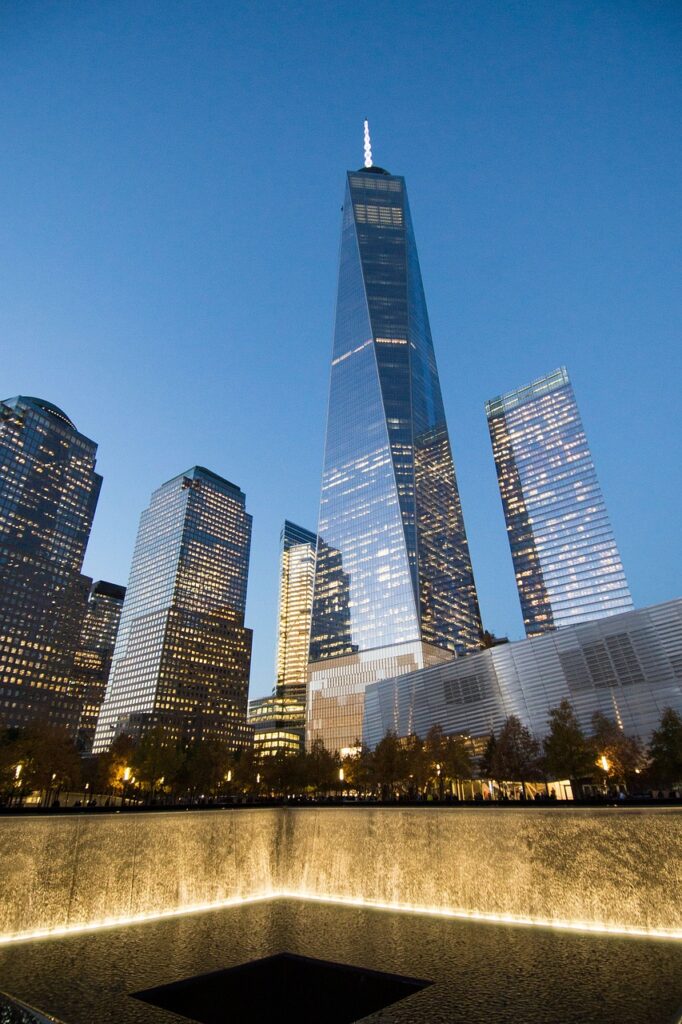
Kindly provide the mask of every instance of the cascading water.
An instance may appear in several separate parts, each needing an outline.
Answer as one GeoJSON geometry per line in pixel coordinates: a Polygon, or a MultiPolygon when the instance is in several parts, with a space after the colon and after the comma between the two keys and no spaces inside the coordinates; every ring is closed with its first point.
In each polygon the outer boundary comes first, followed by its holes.
{"type": "Polygon", "coordinates": [[[0,819],[0,862],[4,868],[0,904],[0,941],[179,913],[253,899],[282,896],[363,903],[457,915],[658,934],[682,939],[682,906],[678,898],[682,876],[682,813],[674,808],[647,809],[483,808],[355,808],[258,809],[129,815],[23,817],[0,819]]]}
{"type": "Polygon", "coordinates": [[[639,811],[630,809],[503,808],[446,808],[289,810],[286,823],[285,889],[291,894],[476,915],[611,928],[682,933],[682,905],[677,897],[682,879],[682,813],[673,807],[639,811]]]}

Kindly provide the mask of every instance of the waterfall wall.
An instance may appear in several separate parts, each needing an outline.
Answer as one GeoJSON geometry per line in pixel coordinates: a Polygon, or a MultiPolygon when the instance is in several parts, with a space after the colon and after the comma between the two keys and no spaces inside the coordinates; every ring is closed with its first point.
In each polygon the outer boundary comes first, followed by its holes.
{"type": "Polygon", "coordinates": [[[171,912],[195,906],[266,895],[279,888],[277,849],[283,815],[276,809],[250,809],[243,812],[177,812],[129,815],[22,817],[0,819],[0,864],[3,868],[0,895],[0,936],[85,926],[103,922],[171,912]]]}
{"type": "Polygon", "coordinates": [[[643,809],[531,808],[457,808],[432,808],[353,808],[287,811],[282,883],[290,893],[392,904],[545,921],[599,925],[631,929],[675,931],[682,937],[682,812],[674,808],[643,809]]]}
{"type": "Polygon", "coordinates": [[[682,938],[682,904],[678,898],[682,881],[682,813],[676,809],[434,808],[343,808],[260,809],[127,815],[22,817],[0,819],[0,939],[157,915],[245,899],[279,895],[363,901],[407,907],[547,921],[604,925],[612,928],[675,932],[682,938]]]}

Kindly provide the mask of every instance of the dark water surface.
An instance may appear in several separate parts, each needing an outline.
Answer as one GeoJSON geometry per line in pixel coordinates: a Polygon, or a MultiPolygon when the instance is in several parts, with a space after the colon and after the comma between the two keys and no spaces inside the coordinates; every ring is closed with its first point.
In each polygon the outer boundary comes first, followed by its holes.
{"type": "MultiPolygon", "coordinates": [[[[430,985],[364,1020],[421,1024],[460,1022],[471,1024],[667,1024],[679,1021],[682,1004],[682,943],[555,932],[541,929],[475,923],[289,900],[280,900],[56,939],[20,943],[0,948],[0,989],[70,1024],[176,1024],[184,1018],[135,998],[132,994],[285,951],[434,982],[430,985]]],[[[224,1005],[224,1022],[254,1024],[258,1019],[224,1005]]],[[[296,1015],[296,996],[283,996],[281,1009],[296,1015]]],[[[322,1024],[326,1017],[321,1005],[319,1019],[322,1024]]]]}

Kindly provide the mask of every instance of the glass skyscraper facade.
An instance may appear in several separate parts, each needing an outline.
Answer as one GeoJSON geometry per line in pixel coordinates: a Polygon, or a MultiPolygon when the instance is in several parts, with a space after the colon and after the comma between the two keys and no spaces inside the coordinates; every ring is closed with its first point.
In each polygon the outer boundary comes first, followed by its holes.
{"type": "Polygon", "coordinates": [[[372,166],[348,174],[343,210],[337,301],[320,511],[310,651],[311,688],[308,715],[308,739],[321,738],[330,747],[351,743],[361,734],[362,692],[367,681],[403,665],[406,671],[477,647],[481,624],[404,179],[372,166]]]}
{"type": "Polygon", "coordinates": [[[95,472],[97,445],[80,433],[64,412],[52,403],[33,397],[19,396],[0,403],[0,727],[24,727],[38,721],[66,728],[75,738],[80,714],[80,702],[71,691],[73,660],[79,639],[89,580],[80,573],[103,478],[95,472]]]}
{"type": "Polygon", "coordinates": [[[253,744],[255,754],[260,757],[273,756],[283,752],[288,755],[297,754],[304,748],[305,704],[289,697],[273,695],[249,701],[249,710],[248,721],[253,730],[253,744]]]}
{"type": "Polygon", "coordinates": [[[104,581],[95,581],[90,587],[78,645],[75,655],[71,683],[71,692],[80,700],[81,708],[78,732],[78,741],[84,753],[91,752],[97,720],[105,694],[126,590],[121,586],[104,581]]]}
{"type": "Polygon", "coordinates": [[[283,752],[291,755],[302,750],[304,739],[308,660],[317,538],[314,533],[285,519],[280,536],[280,571],[278,633],[276,665],[277,680],[275,690],[271,696],[256,699],[249,702],[249,723],[254,731],[254,750],[260,756],[268,756],[283,752]]]}
{"type": "Polygon", "coordinates": [[[277,695],[306,703],[307,673],[315,569],[316,535],[286,519],[280,536],[281,548],[277,657],[277,695]]]}
{"type": "Polygon", "coordinates": [[[99,718],[92,751],[105,751],[118,733],[137,735],[161,725],[171,742],[203,739],[220,741],[234,748],[247,744],[249,735],[246,723],[252,633],[244,624],[252,519],[245,509],[245,496],[238,487],[198,465],[164,484],[152,496],[149,508],[142,514],[105,700],[99,718]]]}
{"type": "Polygon", "coordinates": [[[536,636],[561,626],[571,625],[630,610],[633,604],[569,377],[564,367],[526,386],[486,402],[486,410],[522,612],[527,636],[536,636]]]}

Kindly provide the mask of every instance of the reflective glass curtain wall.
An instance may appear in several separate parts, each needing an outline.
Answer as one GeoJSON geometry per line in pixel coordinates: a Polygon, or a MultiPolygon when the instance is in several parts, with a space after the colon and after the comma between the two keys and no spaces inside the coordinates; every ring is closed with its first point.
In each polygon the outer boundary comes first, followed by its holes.
{"type": "Polygon", "coordinates": [[[277,658],[277,695],[305,703],[306,696],[308,656],[315,567],[316,534],[286,520],[280,536],[281,547],[277,658]]]}
{"type": "Polygon", "coordinates": [[[348,174],[343,216],[336,316],[320,512],[310,654],[311,662],[417,641],[458,654],[478,646],[480,616],[454,470],[404,180],[374,167],[348,174]]]}
{"type": "Polygon", "coordinates": [[[564,367],[524,387],[485,403],[498,479],[526,633],[533,637],[558,627],[583,622],[632,609],[633,604],[569,377],[564,367]]]}
{"type": "Polygon", "coordinates": [[[95,471],[97,444],[81,434],[63,410],[39,398],[19,396],[0,403],[0,727],[23,727],[38,721],[65,728],[75,737],[81,704],[71,691],[70,681],[90,580],[80,574],[102,481],[95,471]]]}
{"type": "Polygon", "coordinates": [[[211,739],[237,747],[249,741],[246,721],[252,633],[244,625],[252,517],[245,512],[245,497],[239,488],[203,467],[196,467],[162,485],[152,496],[150,506],[142,515],[105,700],[98,720],[93,752],[105,751],[119,732],[139,734],[161,725],[171,741],[211,739]]]}
{"type": "Polygon", "coordinates": [[[82,702],[78,733],[78,743],[85,753],[91,752],[97,720],[105,694],[125,593],[124,587],[104,581],[95,581],[90,587],[85,615],[83,621],[71,679],[71,692],[82,702]]]}

